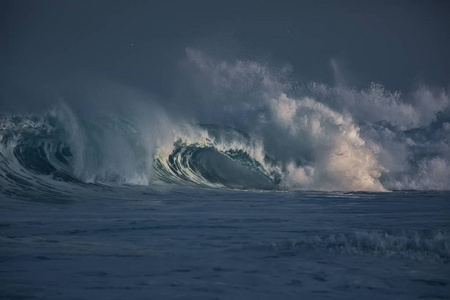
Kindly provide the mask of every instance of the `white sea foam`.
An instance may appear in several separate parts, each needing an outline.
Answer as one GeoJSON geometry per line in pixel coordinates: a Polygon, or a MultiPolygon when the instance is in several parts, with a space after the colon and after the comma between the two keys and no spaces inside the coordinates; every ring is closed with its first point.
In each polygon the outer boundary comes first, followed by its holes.
{"type": "Polygon", "coordinates": [[[194,81],[201,82],[204,111],[219,117],[218,122],[223,121],[242,128],[261,139],[265,153],[275,158],[281,165],[284,172],[283,184],[292,189],[345,190],[360,190],[379,191],[389,189],[450,189],[449,164],[450,143],[446,132],[449,114],[449,98],[445,90],[421,86],[410,95],[404,96],[399,92],[391,92],[378,83],[372,83],[368,88],[360,90],[347,87],[339,79],[337,87],[318,83],[298,84],[289,77],[290,67],[277,68],[253,61],[220,61],[197,50],[188,48],[187,56],[195,74],[194,81]]]}
{"type": "Polygon", "coordinates": [[[162,176],[160,170],[155,173],[155,161],[165,168],[164,175],[204,185],[223,186],[220,181],[227,178],[227,186],[244,188],[242,177],[251,176],[246,170],[232,167],[236,163],[269,179],[278,189],[289,190],[362,191],[384,191],[392,189],[449,190],[450,183],[449,99],[445,91],[422,86],[408,97],[386,90],[381,84],[373,83],[366,89],[356,90],[340,84],[333,87],[318,83],[294,84],[290,76],[290,66],[277,68],[253,61],[221,61],[194,49],[187,49],[188,67],[191,72],[192,84],[200,90],[198,99],[185,99],[165,105],[130,90],[119,88],[114,100],[97,100],[95,105],[62,104],[47,114],[33,117],[19,116],[3,116],[2,121],[1,150],[4,172],[26,172],[27,165],[33,169],[45,166],[41,173],[50,174],[55,169],[83,182],[112,182],[143,185],[151,184],[162,176]],[[60,163],[61,149],[57,145],[65,145],[71,152],[65,156],[68,166],[60,163]],[[243,172],[241,177],[222,173],[226,170],[232,173],[243,172]],[[215,157],[205,153],[211,149],[220,155],[215,157]],[[187,104],[199,111],[184,110],[187,104]],[[214,157],[218,160],[217,165],[208,162],[214,157]],[[176,168],[170,160],[178,159],[176,168]],[[205,161],[191,161],[200,157],[205,161]],[[36,157],[24,158],[28,154],[36,157]],[[180,143],[184,145],[181,153],[180,143]]]}

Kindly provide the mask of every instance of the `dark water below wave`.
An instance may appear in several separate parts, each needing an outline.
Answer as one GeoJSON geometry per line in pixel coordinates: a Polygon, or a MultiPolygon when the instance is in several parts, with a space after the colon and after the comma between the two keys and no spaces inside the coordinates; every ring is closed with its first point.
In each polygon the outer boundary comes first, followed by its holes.
{"type": "Polygon", "coordinates": [[[142,299],[316,299],[334,298],[353,299],[381,299],[448,298],[450,294],[450,194],[446,192],[336,193],[302,192],[244,192],[171,186],[163,184],[150,187],[93,185],[75,188],[70,193],[44,192],[37,198],[1,196],[0,207],[0,299],[89,299],[96,298],[121,299],[125,298],[142,299]]]}

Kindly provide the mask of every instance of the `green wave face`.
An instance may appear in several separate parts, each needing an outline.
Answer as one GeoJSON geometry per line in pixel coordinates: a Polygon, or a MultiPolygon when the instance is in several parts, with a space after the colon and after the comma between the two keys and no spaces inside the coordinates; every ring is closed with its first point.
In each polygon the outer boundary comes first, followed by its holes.
{"type": "Polygon", "coordinates": [[[83,136],[74,142],[73,136],[56,118],[48,117],[36,119],[26,117],[2,118],[2,133],[0,137],[0,179],[4,188],[9,190],[24,186],[35,186],[37,182],[59,181],[78,184],[91,183],[131,183],[126,179],[145,178],[137,184],[150,184],[154,180],[183,185],[191,185],[215,188],[250,189],[278,189],[281,181],[281,172],[276,166],[255,144],[247,134],[232,128],[206,125],[192,127],[207,138],[200,139],[182,135],[176,139],[165,156],[160,153],[152,156],[154,149],[145,148],[137,128],[122,120],[87,122],[77,130],[83,131],[83,136]],[[152,170],[146,170],[148,164],[152,170]]]}
{"type": "Polygon", "coordinates": [[[271,163],[269,158],[265,156],[261,162],[250,153],[254,146],[246,134],[231,128],[207,125],[201,127],[207,130],[209,139],[202,142],[188,143],[180,139],[175,142],[173,150],[168,156],[155,155],[155,169],[158,179],[163,181],[182,184],[192,184],[210,187],[225,187],[235,189],[278,189],[281,181],[281,175],[271,163]]]}

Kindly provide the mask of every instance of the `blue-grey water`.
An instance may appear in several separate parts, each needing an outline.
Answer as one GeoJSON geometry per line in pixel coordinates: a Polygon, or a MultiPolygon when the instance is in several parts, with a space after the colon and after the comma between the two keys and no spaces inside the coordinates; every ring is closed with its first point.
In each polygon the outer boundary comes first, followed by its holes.
{"type": "MultiPolygon", "coordinates": [[[[399,158],[403,154],[382,152],[393,146],[388,141],[378,153],[358,135],[361,131],[342,117],[307,98],[296,103],[304,107],[297,112],[302,115],[310,106],[314,111],[305,116],[323,120],[323,129],[312,128],[309,137],[303,132],[297,140],[292,140],[291,133],[274,124],[266,137],[224,125],[168,124],[155,128],[138,121],[119,118],[78,118],[66,107],[39,116],[5,115],[0,120],[0,299],[321,299],[330,298],[353,299],[441,299],[450,297],[450,200],[447,153],[448,141],[446,122],[430,139],[428,130],[410,132],[398,129],[398,141],[408,153],[409,161],[401,166],[392,161],[389,171],[383,157],[399,158]],[[270,135],[272,128],[281,132],[277,136],[270,135]]],[[[282,96],[280,108],[284,112],[284,101],[292,101],[282,96]]],[[[384,133],[389,129],[373,125],[384,133]]]]}
{"type": "Polygon", "coordinates": [[[0,0],[0,300],[7,299],[340,299],[450,299],[450,30],[450,1],[278,1],[131,1],[127,0],[65,1],[0,0]]]}
{"type": "Polygon", "coordinates": [[[0,196],[0,298],[5,299],[330,299],[444,299],[450,297],[450,192],[409,192],[363,193],[311,192],[261,192],[203,189],[165,185],[149,187],[91,185],[74,189],[63,194],[49,192],[35,198],[31,195],[0,196]]]}

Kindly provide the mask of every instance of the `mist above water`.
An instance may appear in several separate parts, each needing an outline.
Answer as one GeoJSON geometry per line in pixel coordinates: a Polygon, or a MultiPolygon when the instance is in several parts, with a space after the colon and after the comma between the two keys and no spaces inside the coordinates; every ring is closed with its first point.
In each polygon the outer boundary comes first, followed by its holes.
{"type": "Polygon", "coordinates": [[[46,113],[33,115],[5,115],[2,119],[2,142],[3,178],[8,181],[7,173],[22,173],[21,166],[35,175],[62,173],[81,182],[107,182],[147,185],[157,181],[221,188],[342,191],[384,191],[397,189],[446,190],[450,187],[450,126],[449,99],[445,90],[421,86],[408,95],[388,90],[378,82],[360,90],[346,86],[336,62],[332,61],[337,83],[332,86],[321,83],[296,81],[290,65],[278,67],[265,62],[245,60],[220,60],[197,49],[186,48],[186,57],[181,65],[185,81],[184,86],[189,86],[190,92],[167,100],[155,98],[133,89],[98,82],[95,93],[82,95],[77,99],[58,98],[59,103],[46,113]]]}

